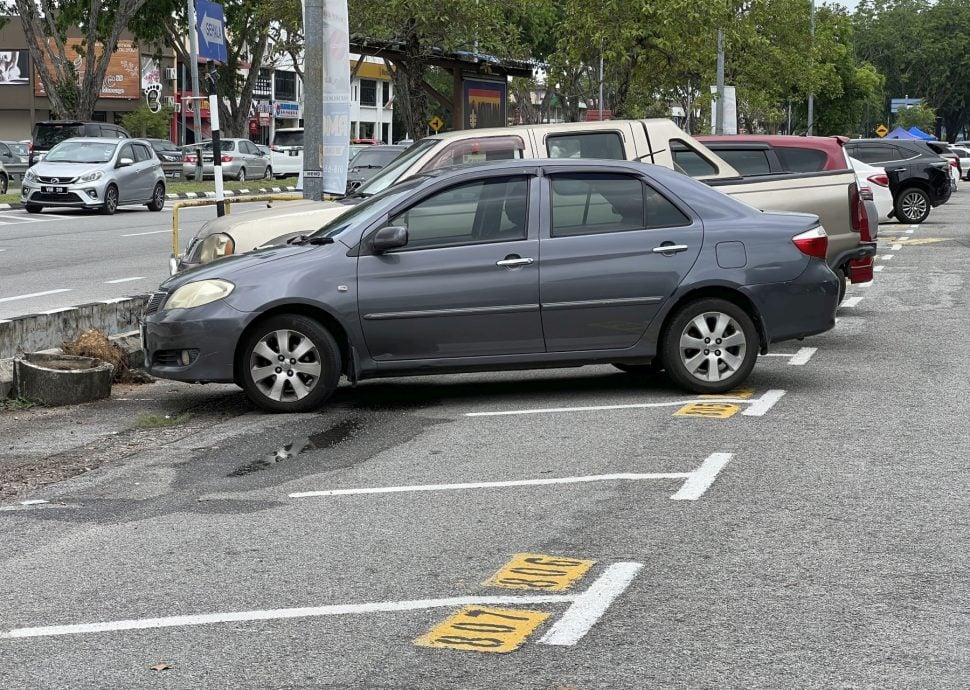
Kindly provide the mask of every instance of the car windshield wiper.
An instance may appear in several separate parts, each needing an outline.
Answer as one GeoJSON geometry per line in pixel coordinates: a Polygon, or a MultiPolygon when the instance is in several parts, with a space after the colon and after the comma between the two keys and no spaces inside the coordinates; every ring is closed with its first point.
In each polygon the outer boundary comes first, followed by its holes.
{"type": "Polygon", "coordinates": [[[378,169],[384,167],[384,166],[373,164],[364,164],[360,165],[356,165],[350,170],[369,169],[378,169]]]}
{"type": "Polygon", "coordinates": [[[335,240],[331,237],[310,237],[306,235],[299,235],[287,240],[286,243],[292,245],[301,245],[305,244],[318,245],[332,244],[335,240]]]}

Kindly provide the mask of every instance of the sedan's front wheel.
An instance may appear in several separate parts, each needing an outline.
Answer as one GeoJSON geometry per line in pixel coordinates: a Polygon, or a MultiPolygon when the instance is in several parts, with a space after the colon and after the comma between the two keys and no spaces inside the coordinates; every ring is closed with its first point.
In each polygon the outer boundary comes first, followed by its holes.
{"type": "Polygon", "coordinates": [[[113,184],[108,186],[105,192],[104,202],[99,209],[99,212],[104,215],[113,215],[118,208],[119,196],[118,188],[113,184]]]}
{"type": "Polygon", "coordinates": [[[154,188],[151,202],[146,206],[150,211],[157,212],[161,211],[164,207],[165,201],[165,187],[160,181],[154,188]]]}
{"type": "Polygon", "coordinates": [[[270,412],[307,412],[318,408],[335,392],[341,373],[339,347],[328,330],[315,320],[301,315],[279,315],[268,319],[257,326],[244,344],[237,366],[238,377],[247,395],[254,404],[270,412]]]}
{"type": "Polygon", "coordinates": [[[0,174],[0,194],[6,194],[8,190],[8,177],[4,174],[0,174]]]}
{"type": "Polygon", "coordinates": [[[674,315],[664,333],[661,350],[667,373],[676,384],[698,393],[723,393],[741,384],[753,369],[759,348],[759,336],[751,317],[740,307],[729,301],[717,298],[707,298],[684,304],[674,315]]]}

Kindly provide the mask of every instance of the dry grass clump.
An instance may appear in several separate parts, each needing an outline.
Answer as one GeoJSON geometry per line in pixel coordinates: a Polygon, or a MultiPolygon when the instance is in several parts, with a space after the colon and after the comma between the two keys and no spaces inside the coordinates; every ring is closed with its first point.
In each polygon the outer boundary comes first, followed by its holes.
{"type": "Polygon", "coordinates": [[[66,341],[61,344],[61,348],[65,354],[90,357],[96,358],[113,365],[113,382],[127,383],[132,379],[128,355],[119,345],[110,341],[104,333],[97,329],[91,329],[82,333],[72,341],[66,341]]]}

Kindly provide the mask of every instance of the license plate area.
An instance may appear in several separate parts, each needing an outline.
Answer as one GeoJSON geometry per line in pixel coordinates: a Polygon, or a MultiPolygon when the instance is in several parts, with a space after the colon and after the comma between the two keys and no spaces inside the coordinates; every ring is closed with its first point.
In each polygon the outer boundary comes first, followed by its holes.
{"type": "Polygon", "coordinates": [[[67,188],[59,186],[42,186],[42,192],[52,194],[67,194],[67,188]]]}

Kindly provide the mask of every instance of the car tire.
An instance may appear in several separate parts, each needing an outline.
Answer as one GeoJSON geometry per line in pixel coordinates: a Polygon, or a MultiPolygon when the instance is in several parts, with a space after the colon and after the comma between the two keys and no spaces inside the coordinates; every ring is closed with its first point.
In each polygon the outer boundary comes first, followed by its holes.
{"type": "Polygon", "coordinates": [[[894,201],[895,216],[898,222],[906,224],[918,224],[924,222],[930,214],[931,205],[928,194],[922,189],[917,187],[909,187],[904,189],[899,193],[894,201]]]}
{"type": "Polygon", "coordinates": [[[271,167],[267,165],[267,167],[264,174],[264,179],[273,179],[273,171],[271,167]]]}
{"type": "Polygon", "coordinates": [[[294,413],[311,411],[319,408],[336,390],[341,374],[341,360],[338,345],[328,330],[314,319],[305,316],[284,314],[271,317],[258,324],[243,344],[237,364],[238,377],[247,396],[255,405],[269,412],[294,413]],[[296,358],[288,357],[302,346],[306,351],[296,358]],[[286,337],[287,343],[280,345],[281,334],[286,337]]]}
{"type": "Polygon", "coordinates": [[[165,186],[160,182],[156,184],[153,193],[152,200],[147,204],[147,208],[151,211],[156,212],[163,210],[165,203],[165,186]]]}
{"type": "Polygon", "coordinates": [[[111,184],[105,189],[105,198],[104,202],[99,209],[99,213],[103,215],[112,215],[117,211],[119,197],[117,185],[111,184]]]}
{"type": "Polygon", "coordinates": [[[839,279],[838,304],[841,304],[845,297],[847,292],[847,288],[849,280],[848,276],[845,271],[840,269],[836,271],[836,275],[839,279]]]}
{"type": "Polygon", "coordinates": [[[39,205],[31,204],[25,204],[25,210],[29,213],[34,214],[41,213],[44,207],[39,205]]]}
{"type": "Polygon", "coordinates": [[[7,193],[8,189],[9,182],[8,177],[4,174],[0,174],[0,195],[7,193]]]}
{"type": "Polygon", "coordinates": [[[244,167],[242,167],[238,172],[236,179],[241,182],[246,180],[246,171],[244,167]]]}
{"type": "Polygon", "coordinates": [[[752,319],[744,309],[732,302],[717,298],[704,298],[687,303],[677,309],[664,330],[661,345],[661,355],[667,374],[676,384],[693,392],[705,394],[722,393],[737,387],[747,378],[754,366],[759,350],[759,334],[752,319]],[[718,348],[717,338],[731,343],[718,348]],[[712,365],[717,371],[711,371],[712,365]]]}

